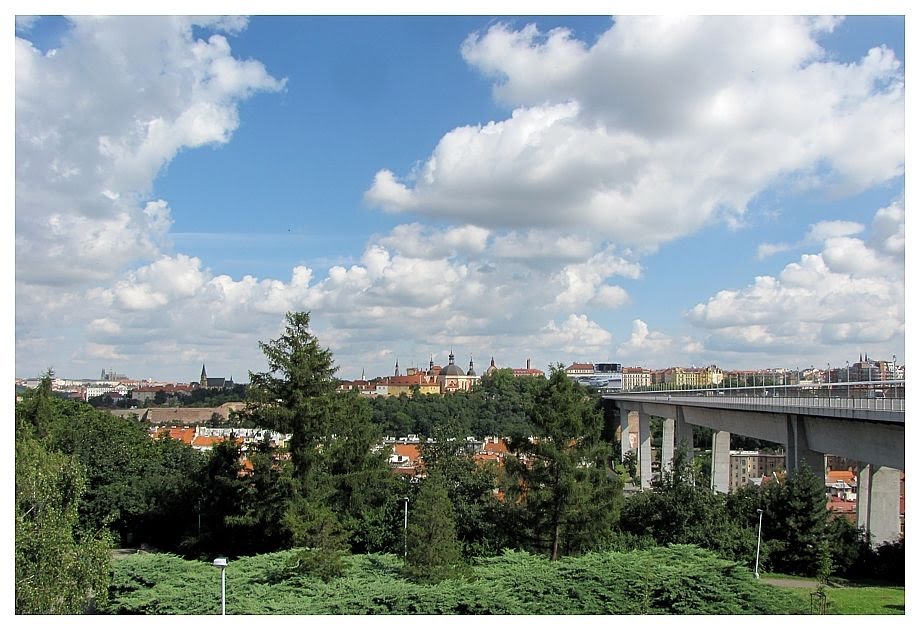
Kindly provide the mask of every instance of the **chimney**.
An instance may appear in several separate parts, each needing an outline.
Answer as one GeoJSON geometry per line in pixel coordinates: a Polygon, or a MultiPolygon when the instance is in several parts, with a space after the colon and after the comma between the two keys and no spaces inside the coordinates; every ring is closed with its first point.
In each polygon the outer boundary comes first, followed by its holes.
{"type": "Polygon", "coordinates": [[[530,370],[531,368],[531,360],[528,358],[526,361],[526,369],[530,370]]]}

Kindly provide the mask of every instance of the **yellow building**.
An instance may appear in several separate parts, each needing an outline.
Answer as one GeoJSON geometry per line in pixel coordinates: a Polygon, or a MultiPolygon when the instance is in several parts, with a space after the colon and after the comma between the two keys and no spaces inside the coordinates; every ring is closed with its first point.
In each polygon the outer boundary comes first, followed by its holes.
{"type": "Polygon", "coordinates": [[[421,372],[415,372],[414,374],[403,376],[392,376],[387,379],[387,396],[398,396],[404,393],[408,396],[412,396],[416,388],[420,394],[441,394],[441,389],[440,384],[435,380],[431,379],[421,372]]]}

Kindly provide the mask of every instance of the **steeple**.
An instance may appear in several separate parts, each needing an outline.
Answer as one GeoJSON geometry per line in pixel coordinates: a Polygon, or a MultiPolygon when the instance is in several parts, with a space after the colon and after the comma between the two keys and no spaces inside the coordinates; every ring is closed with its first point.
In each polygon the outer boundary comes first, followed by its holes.
{"type": "Polygon", "coordinates": [[[399,370],[398,357],[396,358],[395,371],[394,376],[399,376],[399,370]]]}
{"type": "Polygon", "coordinates": [[[205,364],[203,363],[200,377],[200,381],[199,383],[201,387],[207,387],[207,377],[206,373],[205,364]]]}

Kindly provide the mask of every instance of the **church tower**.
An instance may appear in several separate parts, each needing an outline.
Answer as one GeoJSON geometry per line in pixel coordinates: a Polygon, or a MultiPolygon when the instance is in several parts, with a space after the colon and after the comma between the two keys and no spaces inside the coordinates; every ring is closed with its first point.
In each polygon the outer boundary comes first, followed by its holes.
{"type": "Polygon", "coordinates": [[[199,384],[202,388],[207,388],[207,382],[208,384],[205,366],[203,363],[202,367],[199,384]]]}

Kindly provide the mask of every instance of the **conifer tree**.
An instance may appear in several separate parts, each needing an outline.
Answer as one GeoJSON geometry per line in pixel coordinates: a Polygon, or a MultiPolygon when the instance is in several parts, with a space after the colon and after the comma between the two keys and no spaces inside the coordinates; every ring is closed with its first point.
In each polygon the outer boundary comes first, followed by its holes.
{"type": "Polygon", "coordinates": [[[454,515],[443,477],[436,474],[425,478],[414,502],[409,508],[409,519],[407,535],[407,573],[414,579],[424,582],[436,582],[463,573],[460,544],[456,535],[456,527],[454,515]]]}
{"type": "Polygon", "coordinates": [[[278,339],[258,343],[267,360],[269,371],[250,374],[249,401],[244,415],[261,427],[292,434],[290,448],[295,477],[302,481],[308,480],[317,461],[318,452],[317,445],[332,432],[327,422],[328,416],[329,396],[335,392],[336,386],[334,375],[337,370],[330,350],[321,347],[316,337],[309,332],[310,313],[306,312],[288,312],[286,316],[286,328],[278,339]]]}
{"type": "Polygon", "coordinates": [[[580,553],[603,541],[611,532],[611,525],[616,521],[622,501],[622,483],[610,467],[611,446],[602,440],[602,415],[597,403],[581,386],[569,379],[561,365],[551,366],[550,378],[536,395],[527,415],[537,432],[536,440],[522,439],[512,441],[511,450],[522,455],[522,460],[508,459],[506,466],[511,482],[506,491],[505,503],[509,514],[516,522],[516,528],[525,535],[524,545],[548,553],[553,560],[565,554],[580,553]]]}

